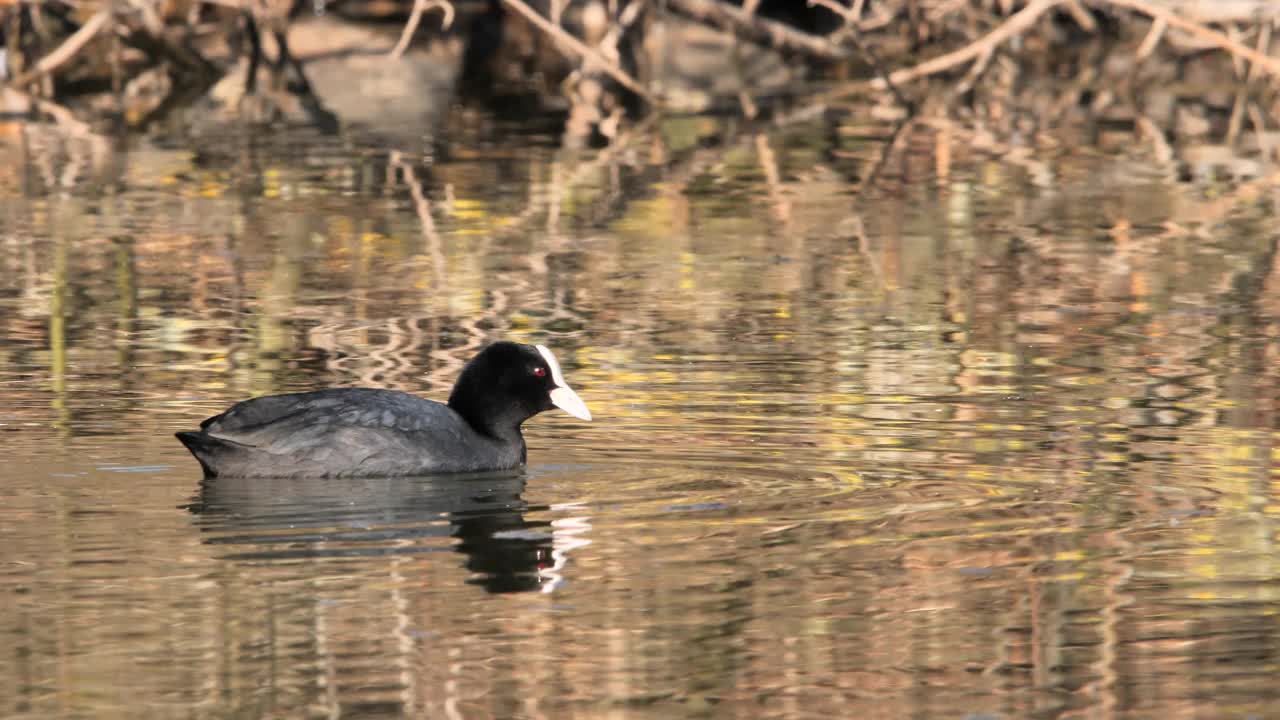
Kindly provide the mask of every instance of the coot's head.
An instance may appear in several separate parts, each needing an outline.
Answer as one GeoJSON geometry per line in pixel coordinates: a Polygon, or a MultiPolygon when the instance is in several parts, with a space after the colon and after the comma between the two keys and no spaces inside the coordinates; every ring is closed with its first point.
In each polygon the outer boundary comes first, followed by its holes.
{"type": "Polygon", "coordinates": [[[501,435],[518,428],[523,421],[540,412],[557,407],[578,418],[589,421],[592,417],[584,402],[569,386],[554,355],[544,345],[532,346],[503,341],[489,345],[467,363],[455,383],[448,404],[479,431],[494,435],[501,435]]]}

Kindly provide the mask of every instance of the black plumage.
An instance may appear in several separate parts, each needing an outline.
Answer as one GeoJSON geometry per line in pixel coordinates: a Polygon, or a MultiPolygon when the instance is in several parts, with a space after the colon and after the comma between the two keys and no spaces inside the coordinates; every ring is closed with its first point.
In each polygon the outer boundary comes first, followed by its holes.
{"type": "Polygon", "coordinates": [[[330,476],[334,477],[389,476],[507,469],[525,463],[526,447],[520,428],[525,419],[556,406],[589,421],[590,413],[564,380],[557,361],[545,347],[501,342],[486,347],[464,367],[456,382],[447,405],[399,391],[366,388],[332,389],[248,399],[201,423],[199,431],[176,433],[209,476],[330,476]]]}

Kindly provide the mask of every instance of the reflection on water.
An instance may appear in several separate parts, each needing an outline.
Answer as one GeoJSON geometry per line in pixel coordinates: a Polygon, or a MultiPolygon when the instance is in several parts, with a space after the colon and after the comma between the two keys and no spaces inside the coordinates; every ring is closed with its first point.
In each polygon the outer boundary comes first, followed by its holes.
{"type": "Polygon", "coordinates": [[[550,508],[531,508],[521,498],[526,478],[521,475],[484,474],[407,478],[370,478],[339,482],[326,479],[205,479],[197,500],[186,507],[195,515],[209,545],[228,546],[234,551],[221,557],[236,560],[284,560],[308,558],[353,558],[453,550],[466,555],[466,568],[476,576],[470,581],[492,592],[553,590],[567,557],[567,548],[588,542],[578,536],[590,526],[561,520],[558,532],[553,521],[525,521],[526,511],[544,511],[550,508]]]}
{"type": "Polygon", "coordinates": [[[0,431],[8,461],[0,470],[0,715],[8,717],[992,717],[1270,717],[1280,715],[1277,520],[1277,222],[1270,186],[1192,187],[1132,156],[1066,152],[1028,166],[957,154],[944,173],[919,142],[855,205],[845,173],[851,158],[880,155],[854,126],[823,118],[744,138],[712,119],[671,118],[621,151],[582,157],[556,153],[545,138],[473,137],[427,166],[356,139],[205,135],[190,152],[145,139],[97,155],[71,147],[0,164],[0,431]],[[550,344],[597,417],[589,426],[547,413],[526,424],[531,467],[517,475],[353,481],[199,481],[197,466],[170,435],[250,394],[371,384],[442,398],[473,349],[497,337],[550,344]]]}

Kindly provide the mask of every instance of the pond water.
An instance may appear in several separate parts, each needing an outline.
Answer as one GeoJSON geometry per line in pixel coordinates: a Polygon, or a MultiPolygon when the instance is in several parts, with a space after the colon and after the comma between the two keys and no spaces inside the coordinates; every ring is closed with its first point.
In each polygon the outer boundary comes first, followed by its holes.
{"type": "Polygon", "coordinates": [[[848,168],[880,153],[880,139],[827,115],[781,127],[743,128],[709,117],[653,122],[616,151],[569,156],[550,137],[455,111],[447,147],[430,139],[394,156],[385,141],[274,131],[135,138],[112,147],[41,136],[34,125],[9,138],[0,178],[0,709],[2,717],[863,718],[1280,717],[1280,496],[1276,446],[1280,294],[1274,185],[1183,182],[1134,148],[1053,150],[1030,162],[910,141],[866,192],[856,193],[848,168]],[[247,396],[330,386],[387,386],[443,399],[458,369],[483,343],[502,338],[549,344],[596,418],[589,424],[553,411],[528,422],[529,466],[516,473],[411,479],[207,481],[173,434],[247,396]]]}

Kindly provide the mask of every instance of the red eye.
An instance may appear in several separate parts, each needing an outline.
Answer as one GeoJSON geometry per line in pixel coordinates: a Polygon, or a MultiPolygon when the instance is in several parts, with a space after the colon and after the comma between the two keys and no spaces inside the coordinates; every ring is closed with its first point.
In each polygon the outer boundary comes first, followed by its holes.
{"type": "Polygon", "coordinates": [[[540,378],[546,376],[546,369],[542,367],[534,367],[532,370],[534,376],[540,378]]]}

